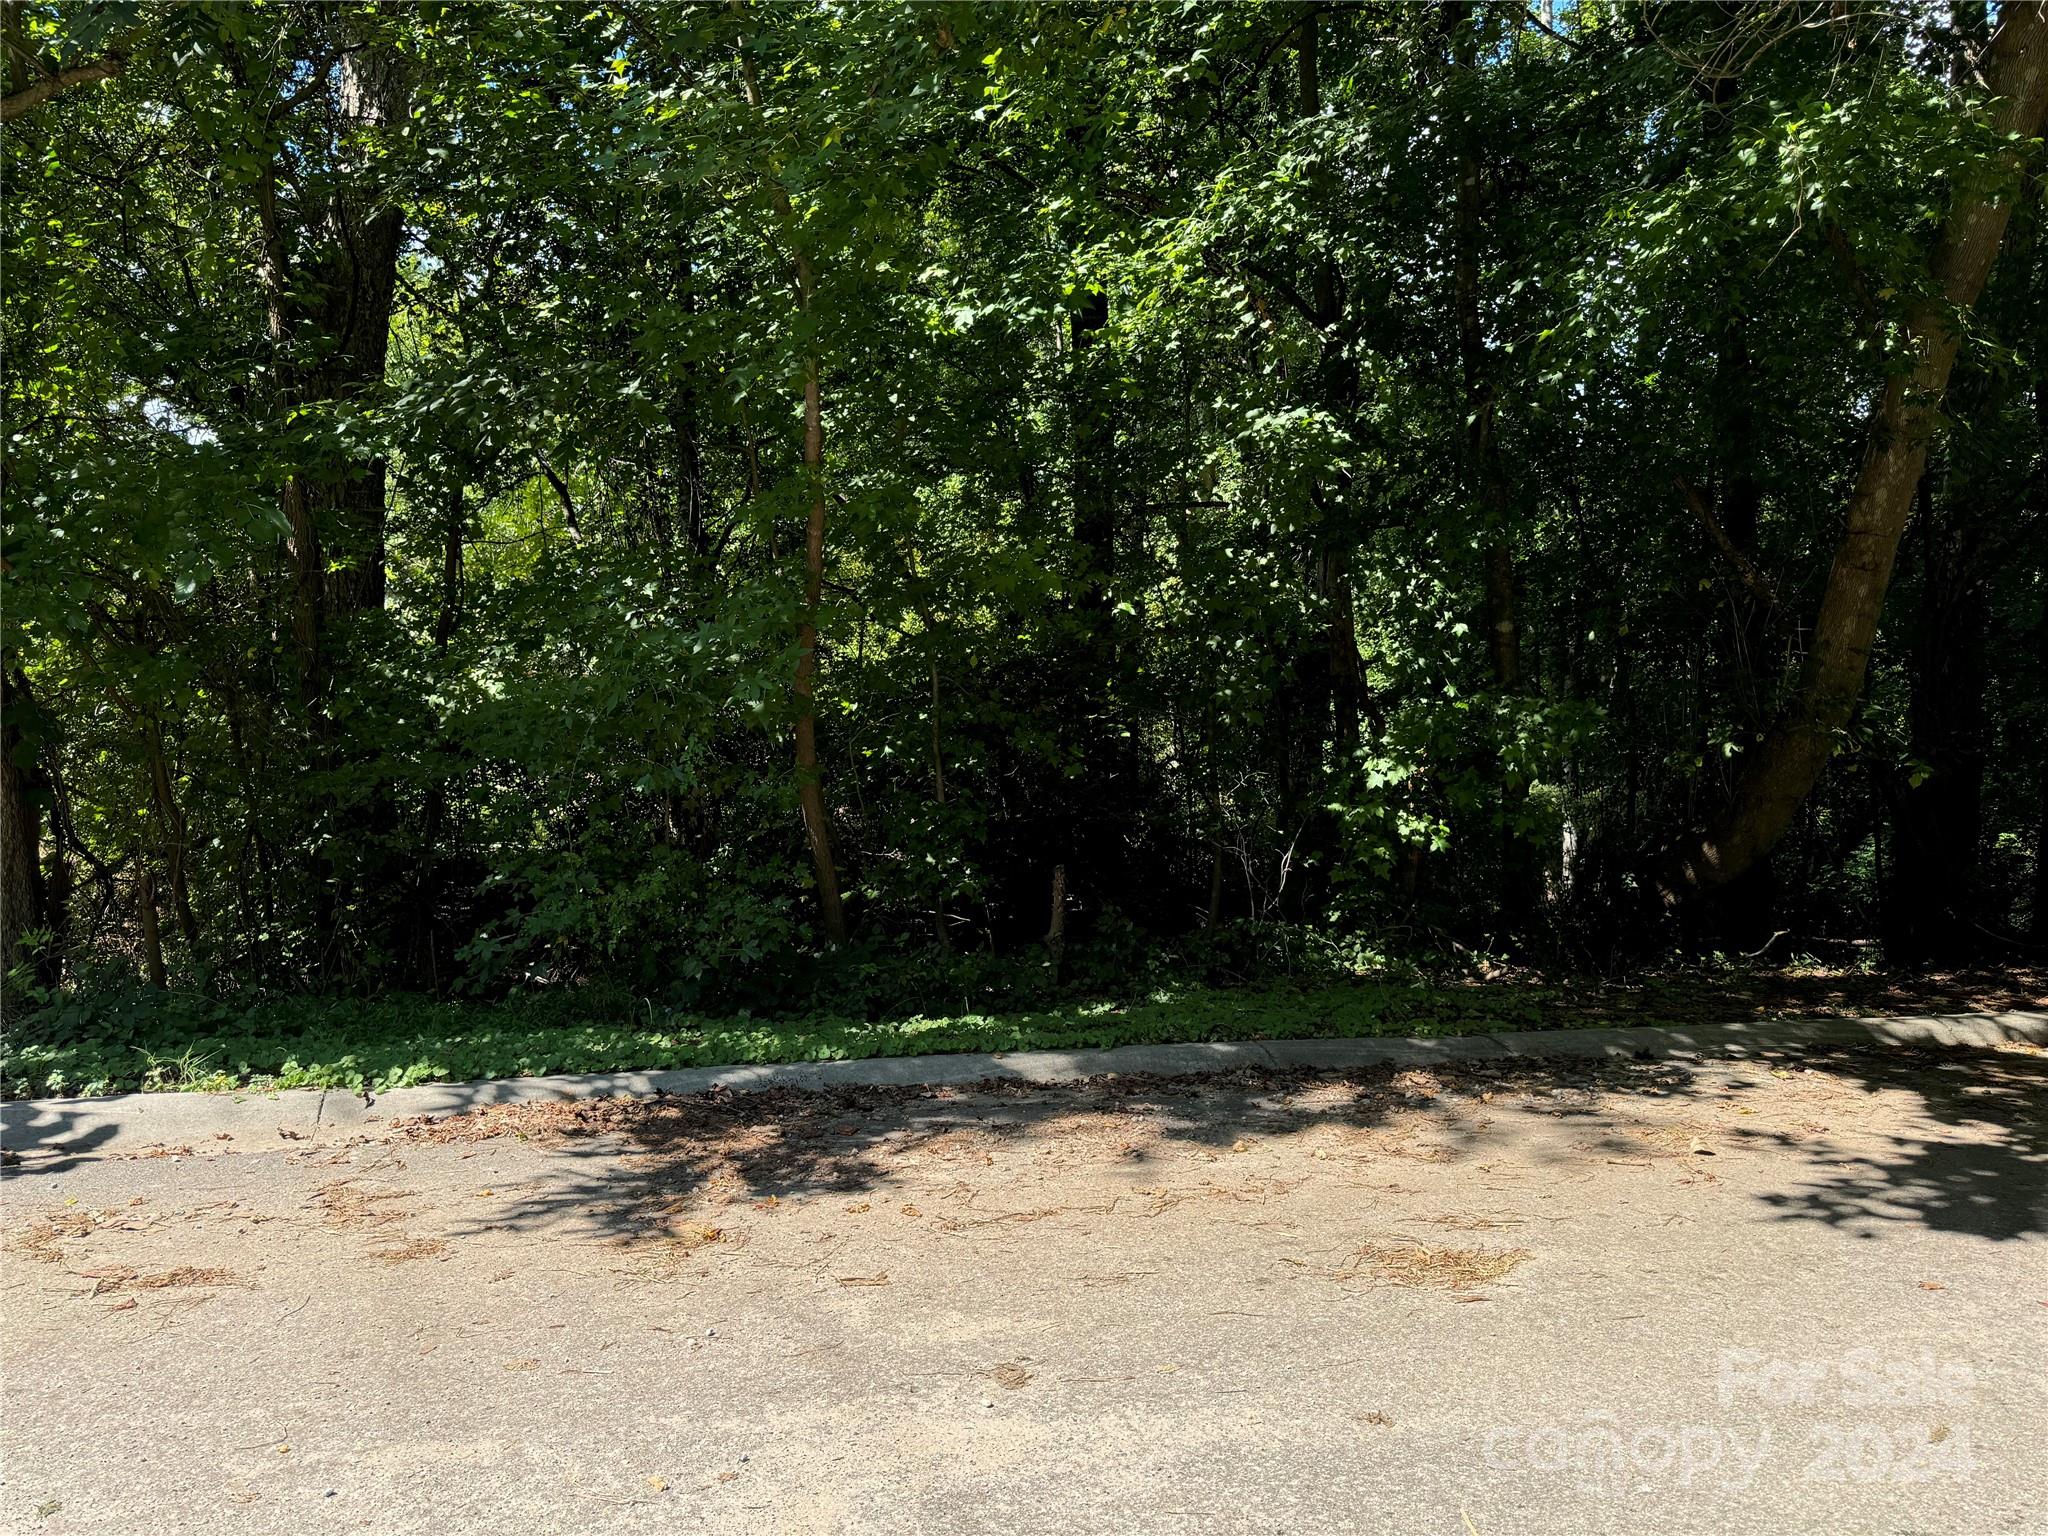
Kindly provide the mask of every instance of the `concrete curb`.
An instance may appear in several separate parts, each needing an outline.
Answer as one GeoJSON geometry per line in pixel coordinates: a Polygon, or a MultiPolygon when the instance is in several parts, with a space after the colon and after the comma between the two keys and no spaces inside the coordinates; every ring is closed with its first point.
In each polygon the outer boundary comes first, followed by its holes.
{"type": "Polygon", "coordinates": [[[295,1090],[266,1094],[140,1093],[92,1098],[0,1102],[0,1142],[12,1153],[88,1154],[228,1136],[297,1139],[360,1131],[400,1117],[447,1114],[489,1105],[619,1096],[691,1095],[721,1088],[737,1092],[870,1086],[946,1086],[993,1080],[1054,1084],[1114,1073],[1194,1076],[1245,1067],[1337,1069],[1384,1065],[1425,1066],[1451,1061],[1562,1058],[1711,1058],[1837,1045],[1988,1047],[2016,1043],[2048,1045],[2048,1012],[2013,1012],[1899,1017],[1766,1020],[1704,1026],[1587,1028],[1418,1039],[1374,1038],[1144,1045],[1092,1050],[947,1055],[503,1079],[398,1089],[369,1100],[346,1090],[295,1090]]]}

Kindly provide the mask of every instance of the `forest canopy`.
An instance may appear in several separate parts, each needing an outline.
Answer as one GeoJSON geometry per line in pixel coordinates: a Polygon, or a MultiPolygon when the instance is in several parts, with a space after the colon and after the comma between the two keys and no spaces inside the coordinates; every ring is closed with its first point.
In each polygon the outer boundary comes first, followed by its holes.
{"type": "Polygon", "coordinates": [[[1021,957],[1045,973],[1234,932],[1483,949],[1586,967],[1672,948],[1877,938],[1899,960],[2009,959],[2048,937],[2048,248],[2041,235],[2048,17],[2039,3],[791,3],[6,3],[3,943],[14,1003],[142,983],[234,993],[505,993],[600,980],[681,1007],[773,1004],[831,957],[1021,957]]]}

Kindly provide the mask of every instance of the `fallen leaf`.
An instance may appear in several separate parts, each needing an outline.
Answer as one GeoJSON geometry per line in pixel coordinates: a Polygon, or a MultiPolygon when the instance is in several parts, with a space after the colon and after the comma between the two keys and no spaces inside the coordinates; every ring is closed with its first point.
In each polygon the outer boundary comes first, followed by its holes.
{"type": "Polygon", "coordinates": [[[649,1487],[657,1492],[663,1492],[667,1490],[669,1485],[666,1479],[657,1475],[649,1475],[645,1480],[649,1487]]]}
{"type": "Polygon", "coordinates": [[[871,1203],[863,1201],[859,1203],[851,1205],[847,1207],[848,1213],[859,1214],[868,1212],[871,1208],[871,1203]]]}
{"type": "Polygon", "coordinates": [[[1945,1284],[1939,1282],[1927,1281],[1924,1280],[1919,1283],[1920,1288],[1926,1291],[1940,1291],[1946,1289],[1945,1284]]]}

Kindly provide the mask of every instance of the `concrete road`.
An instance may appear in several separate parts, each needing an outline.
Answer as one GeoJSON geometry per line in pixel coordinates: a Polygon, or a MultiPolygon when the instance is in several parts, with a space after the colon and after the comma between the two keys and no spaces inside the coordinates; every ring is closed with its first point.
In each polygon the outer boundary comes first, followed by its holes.
{"type": "Polygon", "coordinates": [[[1127,1076],[1073,1087],[899,1088],[507,1105],[433,1122],[312,1134],[199,1133],[166,1148],[28,1155],[5,1181],[0,1530],[28,1533],[1004,1532],[1313,1533],[2048,1532],[2048,1053],[2013,1044],[1983,1051],[1843,1050],[1734,1063],[1477,1061],[1332,1073],[1247,1071],[1195,1080],[1127,1076]]]}

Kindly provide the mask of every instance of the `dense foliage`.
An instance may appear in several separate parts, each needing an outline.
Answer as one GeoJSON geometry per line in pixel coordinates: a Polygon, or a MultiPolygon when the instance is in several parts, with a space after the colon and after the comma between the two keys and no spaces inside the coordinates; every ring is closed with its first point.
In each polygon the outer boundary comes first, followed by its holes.
{"type": "Polygon", "coordinates": [[[578,979],[686,1008],[769,1007],[860,966],[951,977],[1008,956],[1069,975],[1201,930],[1303,924],[1383,946],[1487,947],[1588,964],[1677,942],[1880,937],[1899,956],[2007,955],[2048,930],[2048,388],[2048,249],[2039,230],[2043,20],[2028,4],[1206,4],[8,4],[5,258],[6,941],[15,994],[61,1009],[132,976],[222,998],[289,991],[499,994],[578,979]]]}

